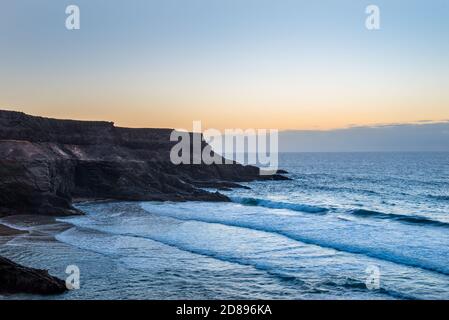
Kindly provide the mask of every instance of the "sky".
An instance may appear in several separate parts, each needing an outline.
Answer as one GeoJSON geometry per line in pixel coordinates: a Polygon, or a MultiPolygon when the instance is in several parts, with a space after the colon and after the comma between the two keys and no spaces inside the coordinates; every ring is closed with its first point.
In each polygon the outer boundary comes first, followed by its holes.
{"type": "Polygon", "coordinates": [[[404,124],[373,126],[360,126],[340,129],[326,130],[289,130],[280,132],[279,137],[279,151],[282,152],[417,152],[449,152],[449,121],[433,123],[425,122],[413,124],[404,124]]]}
{"type": "Polygon", "coordinates": [[[282,130],[324,130],[394,123],[413,123],[425,120],[441,121],[449,118],[449,2],[445,0],[328,0],[316,1],[282,0],[16,0],[0,2],[0,109],[17,110],[36,115],[64,118],[114,121],[116,125],[134,127],[162,127],[191,129],[193,120],[201,120],[204,128],[272,128],[282,130]],[[65,27],[65,8],[72,4],[78,5],[81,13],[81,29],[69,31],[65,27]],[[369,31],[365,28],[366,8],[370,3],[380,7],[380,30],[369,31]]]}

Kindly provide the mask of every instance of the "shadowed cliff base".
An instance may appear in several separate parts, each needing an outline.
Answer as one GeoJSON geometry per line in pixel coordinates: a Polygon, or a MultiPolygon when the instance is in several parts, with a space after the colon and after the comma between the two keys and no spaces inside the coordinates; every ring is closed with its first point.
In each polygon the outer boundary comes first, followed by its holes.
{"type": "MultiPolygon", "coordinates": [[[[176,143],[169,140],[172,129],[135,129],[115,127],[112,122],[60,120],[32,116],[17,112],[0,110],[0,201],[0,215],[22,214],[67,215],[82,214],[72,206],[72,199],[96,200],[101,199],[147,201],[230,201],[224,194],[209,192],[200,188],[215,188],[224,190],[240,186],[235,182],[246,182],[256,180],[282,180],[287,178],[278,174],[267,176],[259,175],[259,168],[252,166],[244,166],[237,163],[229,164],[215,164],[175,165],[170,162],[170,151],[176,143]]],[[[207,144],[203,141],[203,149],[207,144]]]]}

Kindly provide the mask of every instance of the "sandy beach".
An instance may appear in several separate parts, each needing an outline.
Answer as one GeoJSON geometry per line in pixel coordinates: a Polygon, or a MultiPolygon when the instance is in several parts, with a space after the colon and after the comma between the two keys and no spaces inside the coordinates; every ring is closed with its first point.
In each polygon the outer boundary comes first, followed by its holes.
{"type": "Polygon", "coordinates": [[[50,241],[55,241],[54,236],[70,227],[68,224],[63,223],[56,221],[54,217],[48,216],[20,215],[16,216],[8,216],[0,219],[0,245],[2,245],[14,238],[18,236],[24,236],[30,239],[42,239],[44,238],[50,241]]]}
{"type": "Polygon", "coordinates": [[[28,233],[27,231],[21,230],[16,229],[5,225],[0,223],[0,245],[2,245],[13,238],[14,237],[19,235],[28,233]]]}
{"type": "Polygon", "coordinates": [[[27,233],[28,232],[12,228],[2,224],[0,224],[0,237],[9,236],[13,236],[15,235],[27,233]]]}

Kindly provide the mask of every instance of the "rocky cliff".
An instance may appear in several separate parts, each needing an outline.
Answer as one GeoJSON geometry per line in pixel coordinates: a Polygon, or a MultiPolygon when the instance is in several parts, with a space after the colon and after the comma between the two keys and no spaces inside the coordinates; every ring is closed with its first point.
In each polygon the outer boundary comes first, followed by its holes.
{"type": "Polygon", "coordinates": [[[201,187],[229,188],[239,186],[234,183],[260,179],[286,179],[280,175],[260,176],[258,167],[240,165],[236,163],[223,165],[175,165],[170,162],[170,151],[175,142],[170,141],[171,129],[135,129],[115,127],[112,122],[103,122],[60,120],[31,116],[24,113],[0,110],[0,215],[21,214],[68,215],[80,213],[72,206],[72,199],[163,200],[182,201],[186,200],[227,201],[227,197],[219,193],[212,193],[202,190],[201,187]]]}
{"type": "Polygon", "coordinates": [[[21,293],[44,294],[58,294],[67,291],[65,282],[57,278],[50,275],[47,270],[40,270],[22,266],[12,261],[2,257],[0,257],[0,293],[21,293]]]}

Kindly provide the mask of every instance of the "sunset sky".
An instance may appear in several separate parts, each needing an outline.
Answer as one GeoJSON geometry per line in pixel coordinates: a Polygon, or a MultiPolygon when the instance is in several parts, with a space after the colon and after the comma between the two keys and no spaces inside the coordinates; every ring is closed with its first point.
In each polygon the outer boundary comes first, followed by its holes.
{"type": "Polygon", "coordinates": [[[119,126],[191,128],[193,120],[202,120],[204,127],[232,128],[324,129],[341,128],[350,126],[449,119],[449,2],[445,0],[362,1],[354,0],[303,1],[297,0],[126,0],[16,0],[0,3],[0,109],[18,110],[37,115],[65,118],[114,121],[119,126]],[[79,5],[81,12],[81,30],[69,31],[65,28],[65,7],[70,4],[79,5]],[[379,5],[381,12],[381,30],[370,31],[365,28],[365,7],[370,4],[379,5]]]}

